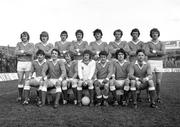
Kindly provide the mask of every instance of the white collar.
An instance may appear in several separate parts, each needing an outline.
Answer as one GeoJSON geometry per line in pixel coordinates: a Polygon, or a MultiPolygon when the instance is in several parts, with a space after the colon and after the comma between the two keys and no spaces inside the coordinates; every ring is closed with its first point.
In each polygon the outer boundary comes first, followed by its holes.
{"type": "Polygon", "coordinates": [[[96,45],[100,45],[104,42],[100,41],[101,42],[96,41],[94,41],[98,44],[96,45]]]}
{"type": "Polygon", "coordinates": [[[23,41],[22,43],[25,47],[29,42],[24,43],[23,41]]]}
{"type": "Polygon", "coordinates": [[[144,65],[140,66],[137,60],[136,61],[135,63],[141,70],[144,66],[145,65],[148,63],[144,61],[141,63],[144,65]]]}
{"type": "Polygon", "coordinates": [[[79,43],[79,41],[76,41],[78,45],[81,45],[83,43],[82,39],[79,43]]]}
{"type": "Polygon", "coordinates": [[[40,66],[44,64],[46,61],[46,59],[43,60],[41,64],[38,60],[39,59],[34,60],[37,61],[40,66]]]}
{"type": "Polygon", "coordinates": [[[44,46],[47,46],[48,45],[47,41],[45,45],[43,42],[39,42],[44,46]]]}
{"type": "Polygon", "coordinates": [[[62,44],[64,44],[68,41],[61,41],[62,44]]]}
{"type": "Polygon", "coordinates": [[[58,58],[55,62],[51,59],[48,61],[51,61],[55,66],[58,62],[59,60],[58,58]]]}
{"type": "Polygon", "coordinates": [[[123,64],[127,62],[127,60],[124,60],[123,63],[120,63],[118,59],[117,61],[120,65],[121,66],[125,65],[123,64]]]}
{"type": "Polygon", "coordinates": [[[118,45],[120,45],[122,41],[120,40],[119,42],[115,41],[114,42],[118,45]]]}
{"type": "Polygon", "coordinates": [[[136,42],[132,40],[132,44],[133,43],[136,45],[141,41],[139,40],[136,42]]]}
{"type": "Polygon", "coordinates": [[[106,65],[109,61],[110,60],[105,60],[107,61],[103,64],[101,64],[101,61],[98,61],[99,64],[103,67],[107,66],[106,65]]]}
{"type": "Polygon", "coordinates": [[[156,45],[157,44],[161,41],[158,40],[154,41],[152,39],[151,41],[152,43],[156,45]]]}

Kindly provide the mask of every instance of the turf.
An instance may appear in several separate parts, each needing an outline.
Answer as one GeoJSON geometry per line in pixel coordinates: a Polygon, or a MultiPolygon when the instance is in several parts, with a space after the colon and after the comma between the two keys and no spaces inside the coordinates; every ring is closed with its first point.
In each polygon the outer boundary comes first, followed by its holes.
{"type": "MultiPolygon", "coordinates": [[[[31,104],[27,106],[23,106],[23,105],[16,102],[17,90],[17,81],[3,82],[0,83],[0,127],[56,127],[54,126],[63,127],[122,127],[168,127],[180,127],[180,83],[179,85],[180,79],[180,73],[164,73],[163,78],[163,82],[161,91],[162,99],[163,103],[158,105],[160,107],[157,109],[153,109],[149,107],[149,103],[144,101],[138,104],[139,105],[137,110],[134,110],[131,106],[127,107],[115,107],[111,106],[107,107],[91,107],[85,106],[81,107],[75,106],[70,104],[65,106],[61,105],[56,109],[52,109],[52,105],[48,105],[44,107],[40,108],[36,106],[34,101],[31,101],[31,104]]],[[[145,98],[145,92],[143,92],[142,97],[145,98]]]]}

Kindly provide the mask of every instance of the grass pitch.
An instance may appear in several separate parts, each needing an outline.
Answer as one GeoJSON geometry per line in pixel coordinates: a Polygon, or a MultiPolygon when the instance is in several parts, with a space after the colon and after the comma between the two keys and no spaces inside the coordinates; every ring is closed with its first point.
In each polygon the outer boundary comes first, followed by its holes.
{"type": "MultiPolygon", "coordinates": [[[[120,127],[176,127],[180,127],[180,73],[164,73],[162,85],[161,90],[162,99],[163,103],[158,105],[160,109],[153,109],[149,107],[149,103],[144,101],[138,104],[138,109],[134,110],[131,106],[125,107],[115,107],[111,106],[107,107],[91,107],[86,106],[80,107],[69,104],[65,106],[61,104],[57,109],[53,109],[52,106],[47,106],[40,108],[36,106],[34,100],[28,106],[24,106],[16,102],[17,92],[17,81],[0,82],[0,127],[61,127],[120,127]]],[[[142,92],[142,98],[145,98],[145,91],[142,92]]]]}

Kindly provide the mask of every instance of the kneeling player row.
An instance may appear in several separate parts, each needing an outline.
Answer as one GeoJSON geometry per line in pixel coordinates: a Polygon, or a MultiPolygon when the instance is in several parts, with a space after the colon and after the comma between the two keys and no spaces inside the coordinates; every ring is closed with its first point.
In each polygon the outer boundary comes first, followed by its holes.
{"type": "Polygon", "coordinates": [[[151,107],[156,107],[154,101],[155,93],[155,89],[154,84],[152,78],[152,74],[150,64],[145,61],[145,52],[141,49],[136,52],[137,57],[136,61],[130,64],[126,59],[126,54],[124,50],[120,49],[116,51],[116,57],[110,61],[107,60],[107,52],[101,51],[99,55],[100,56],[100,60],[96,62],[91,59],[91,51],[85,50],[83,54],[83,59],[78,61],[72,61],[69,53],[65,54],[65,62],[58,59],[59,52],[54,48],[51,53],[51,60],[46,60],[43,58],[44,54],[42,50],[37,51],[37,60],[33,61],[32,68],[29,80],[27,79],[24,87],[25,93],[25,99],[24,103],[27,104],[28,102],[28,96],[29,90],[31,85],[40,85],[40,89],[42,92],[41,98],[41,102],[40,106],[43,106],[45,104],[46,92],[49,87],[56,87],[56,98],[54,103],[54,107],[57,108],[59,104],[59,100],[61,92],[63,92],[64,99],[63,102],[65,105],[67,102],[67,90],[70,84],[73,90],[75,97],[74,103],[80,105],[81,103],[82,91],[83,87],[88,87],[90,95],[90,106],[94,105],[94,89],[96,93],[97,105],[101,105],[102,97],[104,100],[104,105],[108,105],[107,101],[109,92],[110,89],[115,99],[114,104],[117,105],[118,101],[118,95],[124,94],[124,104],[126,105],[128,101],[128,97],[129,89],[132,93],[133,103],[135,107],[137,107],[136,96],[136,89],[143,89],[148,88],[150,95],[151,103],[151,107]],[[37,77],[38,78],[32,79],[32,73],[35,72],[37,77]]]}

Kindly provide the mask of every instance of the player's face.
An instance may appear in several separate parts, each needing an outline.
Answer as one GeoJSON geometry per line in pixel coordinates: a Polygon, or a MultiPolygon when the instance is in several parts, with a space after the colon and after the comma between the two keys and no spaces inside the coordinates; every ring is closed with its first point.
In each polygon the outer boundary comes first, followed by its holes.
{"type": "Polygon", "coordinates": [[[133,32],[132,35],[133,40],[134,40],[138,39],[139,35],[139,33],[137,32],[133,32]]]}
{"type": "Polygon", "coordinates": [[[76,34],[76,37],[78,41],[81,41],[83,38],[82,32],[81,34],[80,32],[76,34]]]}
{"type": "Polygon", "coordinates": [[[28,40],[28,36],[26,34],[22,34],[21,40],[23,41],[21,42],[27,42],[28,40]]]}
{"type": "Polygon", "coordinates": [[[159,37],[159,36],[158,32],[152,32],[152,38],[153,40],[157,40],[159,37]]]}
{"type": "Polygon", "coordinates": [[[145,57],[145,54],[143,52],[139,52],[137,56],[138,61],[140,61],[140,62],[144,61],[145,57]]]}
{"type": "Polygon", "coordinates": [[[71,58],[69,54],[67,54],[65,55],[65,59],[67,62],[71,61],[71,58]]]}
{"type": "Polygon", "coordinates": [[[95,32],[95,39],[97,40],[101,40],[102,36],[101,33],[97,32],[96,34],[95,32]]]}
{"type": "Polygon", "coordinates": [[[86,62],[87,61],[90,59],[90,55],[88,54],[84,54],[83,58],[86,62]]]}
{"type": "Polygon", "coordinates": [[[38,61],[43,61],[45,57],[43,54],[39,54],[37,57],[38,61]]]}
{"type": "Polygon", "coordinates": [[[120,52],[118,54],[118,59],[119,61],[123,61],[124,59],[124,54],[120,52]]]}
{"type": "Polygon", "coordinates": [[[61,36],[60,36],[62,41],[66,41],[67,37],[67,34],[61,34],[61,36]]]}
{"type": "Polygon", "coordinates": [[[46,36],[42,36],[41,38],[42,42],[46,43],[48,41],[48,37],[46,36]]]}
{"type": "Polygon", "coordinates": [[[114,34],[116,40],[120,40],[122,36],[121,32],[115,32],[115,36],[114,34]]]}
{"type": "Polygon", "coordinates": [[[57,59],[58,57],[58,52],[54,51],[53,51],[51,55],[52,60],[53,59],[57,59]]]}
{"type": "Polygon", "coordinates": [[[106,55],[100,55],[101,64],[102,62],[104,64],[105,63],[107,59],[106,55]]]}

